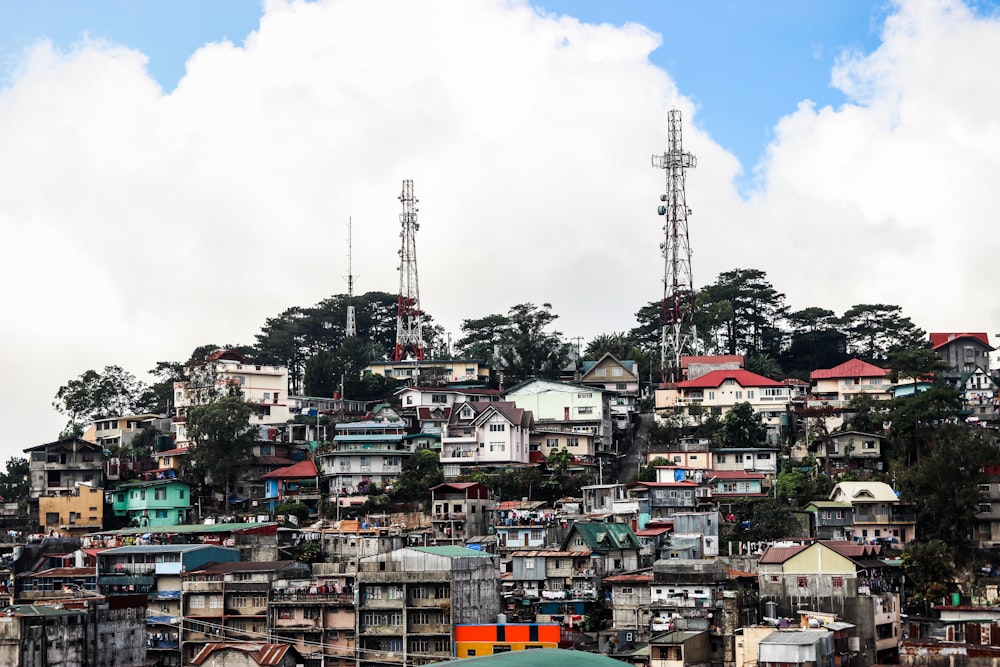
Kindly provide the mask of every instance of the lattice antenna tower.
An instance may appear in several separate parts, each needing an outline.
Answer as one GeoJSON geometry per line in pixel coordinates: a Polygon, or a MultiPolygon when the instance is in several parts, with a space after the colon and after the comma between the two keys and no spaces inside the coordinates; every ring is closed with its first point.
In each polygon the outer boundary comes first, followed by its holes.
{"type": "Polygon", "coordinates": [[[408,354],[419,361],[424,359],[425,349],[422,334],[422,312],[420,308],[415,236],[419,228],[416,205],[418,201],[413,195],[413,180],[404,180],[399,199],[402,205],[402,211],[400,215],[402,245],[399,252],[400,258],[399,274],[400,280],[397,308],[397,333],[393,360],[398,362],[406,359],[408,354]]]}
{"type": "Polygon", "coordinates": [[[347,246],[348,250],[347,257],[347,265],[348,273],[346,277],[348,288],[348,297],[346,323],[346,337],[353,337],[357,335],[356,326],[356,318],[355,307],[353,303],[354,289],[354,276],[352,272],[352,220],[349,216],[348,229],[348,241],[347,246]]]}
{"type": "Polygon", "coordinates": [[[692,213],[686,203],[685,187],[686,169],[696,167],[696,157],[682,150],[681,112],[675,108],[669,111],[668,148],[664,153],[652,156],[652,166],[666,171],[666,192],[660,195],[659,215],[664,216],[664,240],[660,247],[664,261],[663,323],[661,343],[661,366],[664,381],[676,382],[681,380],[681,356],[693,349],[697,339],[694,319],[696,294],[693,285],[691,255],[688,231],[688,216],[692,213]]]}

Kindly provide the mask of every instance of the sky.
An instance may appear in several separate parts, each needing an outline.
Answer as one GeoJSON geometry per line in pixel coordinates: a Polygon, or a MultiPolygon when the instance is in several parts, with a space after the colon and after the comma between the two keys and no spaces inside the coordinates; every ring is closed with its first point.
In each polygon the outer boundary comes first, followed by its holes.
{"type": "Polygon", "coordinates": [[[686,180],[694,285],[700,288],[734,267],[762,269],[793,310],[817,305],[841,313],[858,303],[894,303],[926,331],[1000,331],[1000,316],[991,276],[1000,230],[991,220],[1000,168],[1000,1],[963,3],[956,0],[703,2],[469,0],[161,1],[0,1],[0,237],[7,252],[1,266],[0,414],[6,426],[0,458],[54,439],[66,420],[50,405],[59,387],[87,370],[117,364],[141,377],[160,360],[183,361],[197,345],[251,343],[266,318],[346,291],[348,218],[352,219],[352,262],[356,292],[398,290],[400,181],[411,178],[420,204],[417,252],[422,307],[457,339],[463,319],[501,312],[518,303],[550,303],[566,338],[629,330],[639,307],[662,297],[662,220],[655,211],[666,180],[649,158],[665,149],[669,109],[682,112],[684,148],[698,157],[686,180]]]}

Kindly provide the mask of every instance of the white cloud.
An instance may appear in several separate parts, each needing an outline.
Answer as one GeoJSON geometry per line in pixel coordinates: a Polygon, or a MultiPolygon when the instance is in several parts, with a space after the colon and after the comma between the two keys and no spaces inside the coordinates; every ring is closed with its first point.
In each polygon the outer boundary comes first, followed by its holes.
{"type": "Polygon", "coordinates": [[[7,454],[55,437],[62,419],[47,407],[59,385],[87,369],[116,363],[140,374],[160,359],[181,360],[198,344],[250,342],[266,317],[345,291],[347,217],[354,217],[353,266],[359,291],[397,289],[399,182],[412,177],[421,205],[417,246],[423,307],[456,335],[461,319],[502,311],[519,302],[551,302],[566,336],[630,329],[635,309],[661,295],[660,218],[654,213],[664,177],[648,161],[665,146],[667,109],[683,109],[685,147],[699,156],[688,182],[695,283],[701,285],[735,266],[762,268],[797,308],[816,304],[840,310],[862,301],[898,303],[924,328],[989,330],[1000,318],[990,296],[989,251],[995,244],[988,185],[997,178],[998,92],[990,85],[1000,28],[951,3],[916,2],[891,15],[878,52],[846,56],[832,76],[853,102],[837,110],[803,104],[779,122],[763,173],[765,188],[742,202],[732,183],[740,165],[698,128],[696,111],[668,75],[647,60],[661,38],[642,26],[591,25],[538,13],[518,1],[268,3],[259,28],[243,45],[210,43],[191,56],[178,88],[165,94],[147,74],[143,54],[104,43],[84,43],[68,54],[38,44],[0,97],[0,232],[9,256],[2,269],[5,348],[1,357],[7,454]]]}

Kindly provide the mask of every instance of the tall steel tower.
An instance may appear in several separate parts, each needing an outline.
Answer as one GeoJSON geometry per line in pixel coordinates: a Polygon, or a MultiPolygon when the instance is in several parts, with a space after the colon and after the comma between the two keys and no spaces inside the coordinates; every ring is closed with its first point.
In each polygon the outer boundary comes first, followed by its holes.
{"type": "Polygon", "coordinates": [[[346,277],[348,288],[348,297],[346,321],[346,328],[345,332],[347,337],[353,337],[357,335],[356,328],[356,319],[355,308],[353,302],[353,289],[354,277],[352,271],[352,220],[349,216],[348,231],[348,246],[347,265],[348,273],[346,277]]]}
{"type": "Polygon", "coordinates": [[[416,204],[418,200],[414,197],[412,180],[404,180],[399,200],[402,204],[402,211],[400,215],[402,245],[399,252],[400,258],[399,274],[400,280],[397,308],[397,333],[393,361],[403,361],[409,352],[416,360],[424,360],[424,342],[422,336],[422,313],[420,306],[415,238],[415,234],[419,229],[416,204]]]}
{"type": "Polygon", "coordinates": [[[696,156],[682,151],[681,111],[673,108],[669,113],[668,149],[662,154],[652,156],[652,166],[666,170],[666,193],[660,195],[659,215],[665,216],[664,231],[665,239],[660,248],[665,261],[664,272],[663,324],[661,346],[661,366],[664,381],[676,382],[681,380],[681,355],[692,350],[697,339],[694,319],[696,295],[693,284],[687,219],[692,211],[686,206],[685,185],[686,169],[696,167],[696,156]]]}

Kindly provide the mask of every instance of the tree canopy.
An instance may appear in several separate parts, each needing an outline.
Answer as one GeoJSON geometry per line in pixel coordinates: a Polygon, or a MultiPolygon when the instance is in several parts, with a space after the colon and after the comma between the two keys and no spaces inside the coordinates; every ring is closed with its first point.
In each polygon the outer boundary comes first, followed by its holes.
{"type": "Polygon", "coordinates": [[[132,374],[115,364],[104,368],[102,372],[87,370],[78,377],[69,381],[58,389],[53,404],[56,410],[68,417],[68,422],[63,437],[80,435],[88,423],[97,418],[135,414],[142,405],[142,401],[147,387],[132,374]]]}
{"type": "Polygon", "coordinates": [[[187,416],[187,434],[195,442],[189,455],[195,474],[203,481],[223,490],[225,506],[228,513],[230,491],[239,467],[247,463],[252,455],[252,447],[255,441],[255,432],[248,423],[257,406],[234,396],[226,396],[213,402],[191,408],[187,416]]]}

